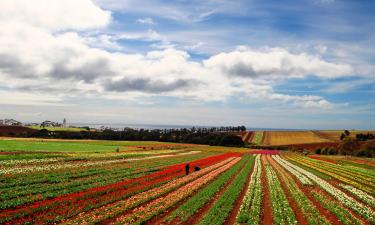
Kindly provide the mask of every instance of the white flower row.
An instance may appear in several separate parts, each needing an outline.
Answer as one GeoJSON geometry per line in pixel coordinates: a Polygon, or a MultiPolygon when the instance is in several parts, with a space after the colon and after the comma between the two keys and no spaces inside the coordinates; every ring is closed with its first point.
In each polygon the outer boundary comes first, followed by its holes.
{"type": "Polygon", "coordinates": [[[14,160],[4,160],[0,161],[0,166],[4,166],[21,165],[27,164],[44,163],[48,163],[53,162],[62,161],[65,159],[63,158],[43,158],[41,159],[32,159],[14,160]]]}
{"type": "Polygon", "coordinates": [[[275,157],[275,155],[272,157],[282,166],[288,171],[297,177],[300,182],[305,185],[312,185],[311,179],[310,181],[305,175],[304,175],[292,167],[287,163],[286,163],[279,157],[275,157]]]}
{"type": "Polygon", "coordinates": [[[375,213],[372,209],[357,201],[329,183],[313,174],[313,173],[307,171],[295,165],[294,165],[278,156],[274,156],[275,160],[276,158],[282,161],[286,164],[308,177],[322,188],[347,207],[355,211],[366,219],[371,223],[375,224],[375,213]]]}
{"type": "Polygon", "coordinates": [[[239,213],[237,215],[237,224],[241,224],[238,222],[240,218],[238,217],[246,217],[247,223],[248,224],[259,224],[260,208],[260,206],[262,198],[262,189],[261,178],[262,170],[260,158],[262,156],[258,155],[257,155],[255,159],[254,169],[250,179],[249,185],[245,196],[241,205],[239,213]]]}
{"type": "Polygon", "coordinates": [[[32,166],[19,167],[3,168],[0,169],[0,174],[16,174],[23,173],[38,172],[52,170],[64,169],[77,168],[95,166],[100,166],[110,164],[128,162],[135,161],[152,159],[177,156],[193,154],[200,152],[201,151],[191,151],[189,152],[185,152],[173,155],[162,155],[146,157],[141,158],[123,159],[106,160],[86,162],[73,162],[61,164],[62,163],[56,164],[51,164],[32,166]]]}
{"type": "Polygon", "coordinates": [[[372,196],[363,191],[356,188],[350,185],[344,184],[339,184],[339,186],[348,191],[359,198],[360,199],[364,202],[368,204],[372,207],[375,207],[375,198],[372,196]]]}

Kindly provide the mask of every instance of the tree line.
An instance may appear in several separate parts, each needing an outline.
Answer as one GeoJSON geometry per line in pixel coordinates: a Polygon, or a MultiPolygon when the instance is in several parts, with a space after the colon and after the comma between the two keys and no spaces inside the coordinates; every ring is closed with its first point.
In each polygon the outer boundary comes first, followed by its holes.
{"type": "Polygon", "coordinates": [[[194,127],[190,128],[172,129],[141,129],[125,128],[119,131],[111,129],[105,129],[101,131],[82,131],[78,132],[64,131],[49,131],[46,129],[42,129],[36,132],[24,134],[23,136],[31,137],[44,138],[69,139],[82,139],[105,140],[132,141],[158,141],[165,142],[188,143],[209,145],[216,146],[224,146],[243,147],[245,144],[240,136],[238,132],[245,131],[247,127],[241,126],[234,127],[226,127],[198,128],[194,127]]]}

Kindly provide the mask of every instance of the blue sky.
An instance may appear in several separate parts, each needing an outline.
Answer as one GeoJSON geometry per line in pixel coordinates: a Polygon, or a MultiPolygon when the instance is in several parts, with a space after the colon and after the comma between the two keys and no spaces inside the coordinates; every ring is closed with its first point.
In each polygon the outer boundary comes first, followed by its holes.
{"type": "Polygon", "coordinates": [[[61,120],[65,117],[72,122],[103,123],[209,125],[245,125],[249,127],[332,129],[375,129],[374,115],[375,103],[375,2],[368,0],[301,0],[271,1],[239,0],[235,1],[215,0],[206,1],[118,0],[68,0],[63,2],[56,0],[35,0],[33,4],[18,0],[4,0],[0,5],[3,10],[0,16],[0,24],[3,28],[0,35],[0,117],[14,118],[22,121],[61,120]]]}

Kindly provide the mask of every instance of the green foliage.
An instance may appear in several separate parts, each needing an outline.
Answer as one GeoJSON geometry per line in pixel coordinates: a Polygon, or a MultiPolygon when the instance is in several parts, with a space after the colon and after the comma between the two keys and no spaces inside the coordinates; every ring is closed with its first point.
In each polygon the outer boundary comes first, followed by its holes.
{"type": "Polygon", "coordinates": [[[198,193],[191,198],[172,213],[167,219],[168,223],[172,221],[178,217],[181,221],[185,222],[189,218],[210,200],[227,182],[248,160],[244,158],[229,170],[220,175],[217,179],[198,193]]]}
{"type": "Polygon", "coordinates": [[[242,190],[244,185],[245,185],[246,179],[251,170],[254,161],[254,157],[250,156],[244,156],[247,160],[245,167],[241,169],[239,173],[223,194],[217,201],[214,205],[204,216],[198,225],[219,225],[223,224],[225,220],[228,216],[231,211],[236,200],[242,190]]]}
{"type": "Polygon", "coordinates": [[[256,130],[255,135],[252,142],[257,145],[261,145],[262,143],[264,132],[262,131],[257,131],[256,130]]]}
{"type": "Polygon", "coordinates": [[[285,224],[297,224],[297,221],[293,211],[290,206],[276,174],[275,172],[270,165],[266,165],[266,171],[268,184],[272,206],[273,218],[274,224],[278,225],[285,224]]]}
{"type": "Polygon", "coordinates": [[[346,209],[341,206],[336,201],[332,201],[328,199],[319,193],[320,192],[313,191],[312,193],[315,199],[320,202],[323,206],[325,208],[331,212],[331,213],[335,214],[340,221],[345,225],[354,225],[352,224],[358,225],[362,224],[361,222],[350,213],[348,213],[346,209]]]}

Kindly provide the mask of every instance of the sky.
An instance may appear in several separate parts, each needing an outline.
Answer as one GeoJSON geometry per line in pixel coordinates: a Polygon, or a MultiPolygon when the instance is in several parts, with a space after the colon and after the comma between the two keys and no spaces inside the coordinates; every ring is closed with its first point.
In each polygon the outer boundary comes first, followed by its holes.
{"type": "Polygon", "coordinates": [[[12,118],[25,122],[39,122],[46,120],[62,121],[64,117],[71,123],[97,123],[195,125],[211,126],[232,125],[244,125],[248,127],[314,129],[375,129],[375,13],[375,0],[209,0],[205,1],[193,0],[32,0],[0,0],[0,118],[12,118]]]}

